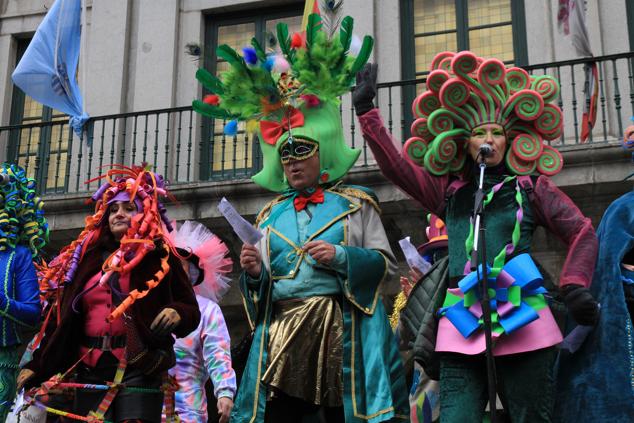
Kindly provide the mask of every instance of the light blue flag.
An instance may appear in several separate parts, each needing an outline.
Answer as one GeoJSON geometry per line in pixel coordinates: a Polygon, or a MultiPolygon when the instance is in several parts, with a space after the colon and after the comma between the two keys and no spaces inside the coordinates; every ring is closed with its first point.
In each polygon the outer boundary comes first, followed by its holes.
{"type": "Polygon", "coordinates": [[[80,29],[81,7],[81,0],[56,0],[43,20],[12,75],[13,82],[28,95],[40,103],[60,111],[70,116],[70,125],[78,135],[81,135],[82,127],[88,119],[88,115],[83,112],[82,99],[76,77],[76,73],[79,59],[81,30],[80,29]]]}

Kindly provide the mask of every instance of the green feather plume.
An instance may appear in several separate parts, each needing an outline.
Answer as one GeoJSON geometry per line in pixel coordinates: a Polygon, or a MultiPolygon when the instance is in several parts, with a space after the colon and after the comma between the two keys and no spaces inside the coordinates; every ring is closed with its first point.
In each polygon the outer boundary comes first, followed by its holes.
{"type": "MultiPolygon", "coordinates": [[[[285,100],[297,101],[300,93],[315,95],[325,102],[338,102],[339,97],[348,92],[353,83],[356,74],[368,60],[373,47],[373,39],[366,35],[357,58],[348,55],[353,35],[353,19],[347,16],[341,20],[338,32],[333,36],[328,35],[322,19],[318,14],[311,14],[306,29],[306,47],[292,48],[287,24],[281,23],[277,24],[277,39],[282,53],[291,66],[291,74],[300,84],[300,88],[285,100]]],[[[221,119],[261,119],[281,105],[282,100],[278,85],[279,75],[266,69],[266,51],[255,38],[250,41],[260,62],[258,66],[248,66],[241,55],[227,45],[217,47],[217,56],[227,61],[230,66],[228,70],[223,72],[220,79],[201,68],[195,76],[209,91],[220,95],[221,99],[219,106],[213,106],[197,100],[193,102],[194,110],[204,115],[221,119]],[[268,104],[267,108],[262,106],[268,104]]]]}
{"type": "Polygon", "coordinates": [[[348,53],[350,47],[353,34],[353,20],[350,16],[346,16],[341,22],[339,38],[345,55],[348,53]]]}
{"type": "Polygon", "coordinates": [[[254,48],[256,52],[257,57],[260,62],[260,63],[264,63],[267,59],[266,54],[264,50],[258,41],[254,36],[251,40],[251,43],[254,48]]]}
{"type": "Polygon", "coordinates": [[[196,79],[203,84],[206,89],[212,93],[219,94],[223,94],[224,88],[221,81],[217,77],[213,75],[204,68],[199,68],[196,73],[196,79]]]}
{"type": "Polygon", "coordinates": [[[306,28],[306,47],[310,50],[317,36],[321,31],[323,25],[321,15],[314,13],[309,15],[308,22],[306,28]]]}
{"type": "Polygon", "coordinates": [[[372,37],[366,35],[363,40],[361,48],[358,55],[355,60],[350,71],[354,75],[362,69],[369,59],[373,46],[374,41],[372,37]]]}

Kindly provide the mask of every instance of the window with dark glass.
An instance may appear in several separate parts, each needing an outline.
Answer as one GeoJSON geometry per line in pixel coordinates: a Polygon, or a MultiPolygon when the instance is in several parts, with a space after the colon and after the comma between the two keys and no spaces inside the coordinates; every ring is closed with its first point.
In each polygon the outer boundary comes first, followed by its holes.
{"type": "Polygon", "coordinates": [[[409,69],[403,69],[413,76],[420,77],[427,73],[432,59],[438,52],[470,50],[482,57],[496,57],[508,63],[526,64],[526,44],[523,0],[402,0],[402,10],[404,53],[411,56],[409,69]]]}
{"type": "MultiPolygon", "coordinates": [[[[24,93],[21,89],[14,85],[13,89],[10,121],[10,125],[25,125],[24,127],[10,131],[7,155],[7,160],[16,163],[25,169],[29,177],[35,178],[38,182],[38,189],[43,192],[63,192],[65,188],[65,176],[67,172],[68,160],[68,148],[72,133],[68,124],[68,116],[58,111],[39,103],[24,93]],[[29,125],[43,123],[45,125],[29,125]]],[[[16,66],[22,56],[31,39],[19,39],[18,44],[16,66]]]]}
{"type": "MultiPolygon", "coordinates": [[[[227,44],[241,54],[242,47],[249,46],[252,38],[256,37],[262,46],[267,46],[267,34],[276,34],[276,26],[278,22],[284,22],[288,24],[290,34],[300,31],[303,11],[303,1],[288,7],[275,9],[255,10],[227,15],[209,15],[206,22],[205,53],[205,61],[204,66],[212,73],[218,75],[228,68],[228,64],[216,55],[215,51],[217,46],[227,44]]],[[[247,134],[244,130],[244,123],[240,123],[238,134],[234,136],[228,136],[223,133],[223,129],[226,122],[217,119],[211,120],[203,119],[203,139],[201,157],[201,178],[223,177],[227,175],[240,175],[249,176],[261,167],[259,152],[256,138],[247,134]]]]}
{"type": "MultiPolygon", "coordinates": [[[[401,0],[402,77],[406,80],[423,78],[428,74],[431,61],[436,54],[443,51],[457,51],[470,50],[482,57],[496,57],[508,64],[527,64],[527,55],[524,4],[524,0],[401,0]]],[[[404,91],[404,103],[410,105],[417,92],[424,91],[424,83],[408,86],[404,91]]],[[[412,118],[408,106],[404,110],[406,118],[412,118]]]]}

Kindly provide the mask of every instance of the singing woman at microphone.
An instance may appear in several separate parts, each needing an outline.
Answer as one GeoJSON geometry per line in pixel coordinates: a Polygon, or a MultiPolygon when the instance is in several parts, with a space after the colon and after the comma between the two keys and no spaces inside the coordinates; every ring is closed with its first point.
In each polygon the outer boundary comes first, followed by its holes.
{"type": "Polygon", "coordinates": [[[498,392],[513,422],[550,422],[553,414],[553,367],[556,354],[555,347],[563,338],[547,303],[540,273],[530,256],[532,235],[537,225],[543,226],[568,245],[568,255],[560,274],[559,289],[570,314],[578,324],[592,325],[598,317],[598,306],[586,287],[591,283],[597,248],[596,236],[591,222],[549,178],[561,170],[562,158],[558,151],[543,142],[561,136],[562,114],[556,103],[559,91],[559,83],[551,76],[532,76],[518,67],[506,68],[498,59],[483,59],[468,51],[457,53],[440,53],[433,59],[426,89],[413,103],[414,120],[411,137],[405,144],[402,156],[372,102],[376,92],[376,66],[368,66],[358,74],[353,100],[363,133],[384,175],[427,210],[441,217],[447,224],[449,243],[449,286],[439,320],[436,348],[441,360],[440,383],[441,422],[482,422],[487,396],[487,369],[484,358],[485,342],[482,328],[483,316],[477,275],[471,272],[471,254],[474,248],[473,199],[478,185],[480,161],[486,166],[483,181],[486,234],[486,253],[492,327],[493,353],[497,370],[498,392]]]}

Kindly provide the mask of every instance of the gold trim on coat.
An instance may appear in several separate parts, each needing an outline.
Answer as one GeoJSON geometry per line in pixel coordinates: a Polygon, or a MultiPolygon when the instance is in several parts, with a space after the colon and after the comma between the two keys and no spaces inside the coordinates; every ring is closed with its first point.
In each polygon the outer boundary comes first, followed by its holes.
{"type": "MultiPolygon", "coordinates": [[[[257,416],[257,411],[258,405],[261,375],[262,373],[262,367],[264,347],[264,339],[268,329],[267,328],[266,316],[269,316],[269,309],[272,303],[271,299],[273,282],[271,278],[270,269],[268,270],[269,276],[269,284],[266,305],[264,314],[265,318],[262,323],[262,327],[260,345],[260,353],[258,359],[258,363],[257,378],[255,384],[255,389],[253,409],[252,419],[251,417],[250,423],[254,423],[257,416]]],[[[267,238],[267,250],[269,249],[268,242],[267,238]]]]}
{"type": "Polygon", "coordinates": [[[347,198],[351,197],[367,201],[371,205],[372,205],[379,214],[379,216],[382,212],[377,202],[373,197],[362,190],[357,188],[347,187],[339,187],[339,185],[336,185],[328,191],[337,189],[331,192],[337,193],[347,198]]]}
{"type": "Polygon", "coordinates": [[[345,291],[345,295],[348,300],[361,311],[368,315],[373,315],[377,305],[379,297],[379,287],[384,281],[388,272],[389,264],[388,260],[382,252],[377,250],[373,250],[380,254],[383,258],[385,262],[384,274],[383,275],[375,290],[374,298],[372,304],[371,308],[361,306],[360,304],[355,301],[354,297],[351,292],[348,279],[344,280],[345,291]]]}
{"type": "MultiPolygon", "coordinates": [[[[272,280],[290,279],[294,279],[297,274],[297,271],[304,257],[304,250],[300,248],[292,241],[271,226],[269,226],[267,233],[267,253],[269,257],[269,262],[271,261],[270,238],[271,231],[293,247],[299,258],[295,266],[288,275],[271,275],[272,280]]],[[[345,217],[361,209],[361,205],[354,202],[345,196],[336,192],[332,192],[333,194],[342,196],[342,197],[350,202],[349,209],[341,213],[320,227],[320,228],[307,238],[306,243],[311,241],[331,227],[334,224],[345,217]]],[[[346,236],[345,223],[344,226],[344,240],[346,236]]]]}

